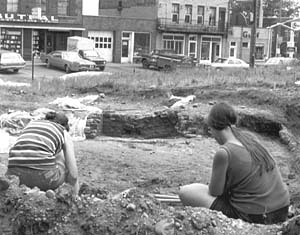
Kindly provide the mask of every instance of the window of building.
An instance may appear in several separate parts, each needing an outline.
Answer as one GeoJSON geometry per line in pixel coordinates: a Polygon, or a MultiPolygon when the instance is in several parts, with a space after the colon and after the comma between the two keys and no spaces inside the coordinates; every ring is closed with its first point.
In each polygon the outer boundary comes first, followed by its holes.
{"type": "Polygon", "coordinates": [[[15,12],[15,14],[18,10],[18,0],[7,0],[7,12],[15,12]]]}
{"type": "Polygon", "coordinates": [[[247,42],[243,42],[242,45],[243,48],[248,48],[249,47],[249,43],[247,42]]]}
{"type": "Polygon", "coordinates": [[[184,54],[183,47],[184,49],[184,35],[178,35],[166,34],[168,35],[163,35],[163,48],[166,49],[170,49],[176,51],[177,54],[184,54]]]}
{"type": "Polygon", "coordinates": [[[231,57],[236,57],[236,42],[232,41],[231,43],[230,41],[229,55],[231,57]]]}
{"type": "Polygon", "coordinates": [[[204,6],[198,6],[197,15],[197,23],[199,24],[203,24],[204,22],[204,6]]]}
{"type": "Polygon", "coordinates": [[[134,36],[134,55],[137,56],[142,54],[146,54],[150,52],[150,33],[135,33],[134,36]]]}
{"type": "Polygon", "coordinates": [[[65,15],[69,15],[69,0],[58,0],[58,3],[57,14],[62,16],[65,15]]]}
{"type": "Polygon", "coordinates": [[[172,22],[179,23],[179,4],[172,4],[172,22]]]}
{"type": "Polygon", "coordinates": [[[112,38],[110,37],[99,36],[96,36],[92,37],[88,37],[89,39],[94,40],[95,46],[95,48],[104,48],[111,49],[112,47],[112,38]]]}
{"type": "Polygon", "coordinates": [[[210,7],[209,10],[210,11],[209,14],[209,25],[211,26],[215,26],[216,24],[216,7],[210,7]]]}
{"type": "Polygon", "coordinates": [[[259,60],[263,60],[264,58],[264,46],[262,45],[256,45],[255,50],[255,59],[259,60]]]}
{"type": "Polygon", "coordinates": [[[185,23],[192,23],[192,5],[185,5],[185,23]]]}
{"type": "Polygon", "coordinates": [[[41,0],[41,6],[42,14],[45,15],[48,13],[46,11],[47,7],[47,0],[41,0]]]}

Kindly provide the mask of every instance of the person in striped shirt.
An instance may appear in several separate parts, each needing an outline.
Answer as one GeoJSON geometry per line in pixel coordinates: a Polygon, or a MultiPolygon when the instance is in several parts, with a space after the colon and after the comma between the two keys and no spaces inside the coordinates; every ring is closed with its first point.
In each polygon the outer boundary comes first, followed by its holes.
{"type": "Polygon", "coordinates": [[[18,176],[20,180],[20,184],[24,184],[30,188],[37,187],[44,191],[51,189],[54,190],[65,182],[68,183],[74,187],[74,194],[78,194],[79,189],[78,178],[78,171],[75,156],[73,143],[68,132],[69,131],[68,118],[62,113],[50,112],[46,114],[45,120],[35,120],[30,122],[24,129],[14,145],[11,148],[9,152],[7,175],[14,175],[18,176]]]}

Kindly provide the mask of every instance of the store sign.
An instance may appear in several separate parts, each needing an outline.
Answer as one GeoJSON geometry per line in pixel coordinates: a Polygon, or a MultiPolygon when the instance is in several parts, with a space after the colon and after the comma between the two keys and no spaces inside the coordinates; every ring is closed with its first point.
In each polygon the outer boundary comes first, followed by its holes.
{"type": "Polygon", "coordinates": [[[0,12],[0,21],[4,21],[23,22],[30,22],[49,23],[58,23],[58,19],[53,16],[48,17],[44,15],[39,16],[35,15],[23,14],[17,14],[9,13],[1,14],[0,12]]]}
{"type": "MultiPolygon", "coordinates": [[[[250,38],[251,36],[251,32],[245,31],[244,31],[242,35],[244,38],[250,38]]],[[[256,35],[257,38],[259,38],[259,32],[257,32],[256,35]]]]}
{"type": "Polygon", "coordinates": [[[298,30],[300,30],[300,22],[292,22],[291,25],[292,28],[297,31],[298,30]]]}

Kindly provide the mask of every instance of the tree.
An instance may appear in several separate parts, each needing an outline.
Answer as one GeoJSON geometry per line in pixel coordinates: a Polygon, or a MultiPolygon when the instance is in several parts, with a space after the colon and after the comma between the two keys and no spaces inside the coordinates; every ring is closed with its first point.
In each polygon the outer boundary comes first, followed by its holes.
{"type": "Polygon", "coordinates": [[[300,2],[297,0],[262,0],[263,2],[263,6],[264,16],[267,17],[292,17],[298,14],[298,10],[297,10],[300,6],[300,2]]]}

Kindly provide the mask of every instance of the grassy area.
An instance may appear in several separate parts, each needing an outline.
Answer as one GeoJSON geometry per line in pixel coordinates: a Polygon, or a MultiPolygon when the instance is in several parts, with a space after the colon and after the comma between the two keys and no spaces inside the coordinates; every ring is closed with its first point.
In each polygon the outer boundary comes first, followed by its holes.
{"type": "Polygon", "coordinates": [[[1,87],[0,90],[2,93],[2,100],[10,100],[15,98],[10,96],[19,92],[21,88],[25,94],[31,94],[24,97],[22,101],[26,101],[35,100],[34,96],[45,97],[53,97],[64,96],[76,93],[84,93],[96,91],[118,95],[130,95],[140,90],[153,89],[169,90],[181,87],[221,86],[234,87],[237,85],[245,87],[259,87],[264,86],[272,88],[275,87],[282,87],[295,86],[294,83],[296,80],[300,80],[300,68],[289,70],[283,69],[278,67],[274,68],[259,68],[247,70],[228,70],[222,71],[210,70],[198,67],[190,69],[178,69],[172,72],[161,72],[153,70],[139,69],[133,70],[129,72],[120,72],[112,74],[106,73],[100,75],[96,73],[86,73],[80,76],[76,73],[68,75],[69,79],[53,78],[45,78],[34,80],[31,87],[26,87],[22,88],[17,87],[13,88],[1,87]]]}
{"type": "Polygon", "coordinates": [[[74,76],[66,80],[62,80],[58,78],[36,81],[33,85],[34,90],[37,92],[46,93],[50,95],[62,94],[70,90],[74,90],[88,91],[89,89],[97,87],[103,90],[113,91],[117,93],[126,93],[138,90],[151,88],[169,89],[173,89],[177,87],[196,86],[207,86],[225,84],[242,84],[246,86],[259,86],[262,84],[268,85],[273,87],[274,85],[282,87],[292,85],[296,80],[300,79],[300,69],[287,70],[280,68],[259,68],[247,70],[238,70],[218,71],[205,69],[196,67],[192,69],[178,69],[175,71],[167,73],[150,70],[138,70],[126,73],[122,72],[109,75],[88,75],[79,77],[74,72],[74,76]]]}

